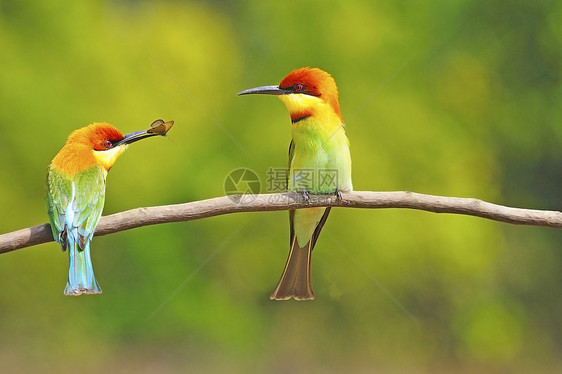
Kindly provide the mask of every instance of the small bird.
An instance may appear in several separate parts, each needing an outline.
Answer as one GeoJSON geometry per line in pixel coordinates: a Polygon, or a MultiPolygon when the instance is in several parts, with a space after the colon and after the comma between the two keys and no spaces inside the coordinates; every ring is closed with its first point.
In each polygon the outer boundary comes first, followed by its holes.
{"type": "Polygon", "coordinates": [[[168,127],[159,119],[157,124],[148,130],[134,132],[124,136],[113,126],[107,123],[94,123],[71,133],[64,146],[49,164],[47,176],[47,205],[49,218],[54,239],[59,243],[63,251],[69,250],[69,273],[67,285],[64,291],[64,295],[96,294],[102,292],[94,276],[90,253],[90,245],[94,232],[102,213],[105,199],[105,188],[107,174],[117,159],[131,143],[156,135],[164,135],[174,122],[167,122],[168,127]]]}
{"type": "MultiPolygon", "coordinates": [[[[277,95],[285,105],[290,115],[292,127],[292,140],[289,147],[289,159],[288,190],[292,192],[301,192],[306,197],[308,193],[317,194],[335,193],[339,196],[340,192],[352,191],[350,151],[339,106],[337,86],[332,76],[321,69],[305,67],[293,71],[284,78],[279,85],[257,87],[240,92],[238,95],[259,94],[277,95]]],[[[293,297],[297,300],[307,300],[314,299],[310,271],[312,251],[330,212],[329,208],[308,208],[289,211],[290,225],[290,251],[284,270],[278,283],[270,298],[276,300],[286,300],[293,297]]]]}

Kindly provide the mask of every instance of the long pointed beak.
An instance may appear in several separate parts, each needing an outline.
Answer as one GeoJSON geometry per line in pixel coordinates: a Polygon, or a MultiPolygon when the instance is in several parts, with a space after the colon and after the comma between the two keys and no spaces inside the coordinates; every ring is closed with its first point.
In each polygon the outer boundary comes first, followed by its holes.
{"type": "Polygon", "coordinates": [[[151,124],[151,128],[147,130],[138,131],[124,135],[124,138],[118,142],[113,145],[118,146],[126,144],[130,144],[143,139],[158,135],[162,136],[166,136],[167,132],[170,130],[174,123],[174,121],[163,122],[165,121],[160,119],[155,121],[151,124]]]}
{"type": "Polygon", "coordinates": [[[291,91],[284,89],[283,89],[278,86],[274,85],[269,85],[271,86],[264,86],[248,89],[238,93],[237,96],[252,94],[259,94],[280,95],[288,94],[292,93],[291,91]]]}
{"type": "Polygon", "coordinates": [[[153,133],[149,133],[148,130],[141,130],[143,131],[138,131],[124,135],[124,138],[118,142],[113,145],[115,146],[119,146],[127,144],[130,144],[143,139],[158,135],[159,134],[153,133]]]}

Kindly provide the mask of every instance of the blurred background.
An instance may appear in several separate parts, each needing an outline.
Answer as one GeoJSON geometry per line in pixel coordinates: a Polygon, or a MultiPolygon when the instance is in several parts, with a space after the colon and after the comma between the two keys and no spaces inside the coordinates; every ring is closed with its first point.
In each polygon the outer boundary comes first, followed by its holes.
{"type": "MultiPolygon", "coordinates": [[[[169,136],[134,144],[109,173],[104,215],[142,206],[182,203],[224,195],[223,184],[230,170],[250,167],[265,182],[269,167],[285,167],[290,136],[289,116],[279,100],[267,96],[235,97],[243,89],[279,82],[292,68],[318,66],[335,76],[352,153],[355,190],[404,190],[448,196],[474,197],[509,206],[561,210],[562,158],[562,54],[562,2],[558,1],[363,1],[80,1],[0,1],[0,181],[1,233],[47,222],[44,187],[46,167],[73,130],[95,121],[108,121],[125,133],[145,128],[156,118],[177,121],[169,136]]],[[[96,276],[104,292],[100,296],[63,297],[69,260],[53,242],[0,255],[0,360],[3,371],[12,373],[183,372],[288,372],[479,373],[558,372],[562,369],[562,233],[556,229],[514,226],[472,217],[405,210],[334,209],[313,253],[314,302],[272,302],[268,298],[281,273],[289,249],[287,212],[246,213],[135,229],[93,239],[92,255],[96,276]]]]}

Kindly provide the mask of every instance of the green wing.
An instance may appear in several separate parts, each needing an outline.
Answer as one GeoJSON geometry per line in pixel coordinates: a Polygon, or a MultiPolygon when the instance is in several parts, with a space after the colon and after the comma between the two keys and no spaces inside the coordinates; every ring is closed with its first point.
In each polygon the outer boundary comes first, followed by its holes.
{"type": "Polygon", "coordinates": [[[75,179],[75,198],[73,202],[74,219],[73,224],[73,228],[78,229],[78,234],[80,246],[83,250],[85,240],[89,240],[93,236],[95,229],[102,213],[105,199],[105,179],[100,168],[96,166],[77,175],[75,179]]]}
{"type": "MultiPolygon", "coordinates": [[[[60,242],[60,238],[65,229],[65,219],[66,209],[72,196],[72,181],[57,171],[51,166],[49,166],[47,177],[47,195],[46,199],[47,205],[47,209],[53,235],[54,239],[58,242],[60,242]]],[[[64,242],[63,251],[66,246],[64,242]]]]}
{"type": "Polygon", "coordinates": [[[293,161],[294,153],[294,148],[295,148],[293,140],[292,139],[289,148],[289,154],[288,167],[290,170],[292,159],[293,161]]]}
{"type": "Polygon", "coordinates": [[[54,238],[66,249],[66,240],[62,240],[69,236],[79,243],[79,247],[83,249],[87,241],[92,237],[102,212],[105,198],[105,178],[100,168],[95,166],[69,179],[52,168],[49,169],[48,178],[48,192],[47,201],[48,211],[54,238]]]}
{"type": "MultiPolygon", "coordinates": [[[[289,183],[290,169],[293,157],[294,157],[294,143],[292,139],[290,144],[288,154],[289,156],[288,163],[287,182],[286,180],[287,191],[289,188],[289,183]]],[[[290,247],[292,246],[294,235],[294,210],[289,210],[290,228],[290,244],[289,242],[290,247]]]]}

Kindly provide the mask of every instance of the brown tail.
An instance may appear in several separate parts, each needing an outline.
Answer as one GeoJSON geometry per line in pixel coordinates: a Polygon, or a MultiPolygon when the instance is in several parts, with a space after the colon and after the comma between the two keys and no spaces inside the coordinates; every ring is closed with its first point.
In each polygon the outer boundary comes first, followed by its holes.
{"type": "Polygon", "coordinates": [[[303,247],[300,248],[294,235],[287,261],[283,272],[281,278],[278,283],[270,298],[276,300],[286,300],[293,297],[297,300],[309,300],[314,299],[314,295],[311,282],[310,270],[312,250],[311,240],[303,247]]]}
{"type": "Polygon", "coordinates": [[[317,226],[310,240],[301,248],[298,244],[293,226],[294,216],[294,210],[290,211],[290,252],[286,264],[280,279],[275,289],[269,297],[273,300],[287,300],[293,297],[297,300],[310,300],[314,299],[314,293],[312,288],[311,273],[311,260],[312,252],[320,232],[330,212],[330,208],[327,208],[317,226]]]}

